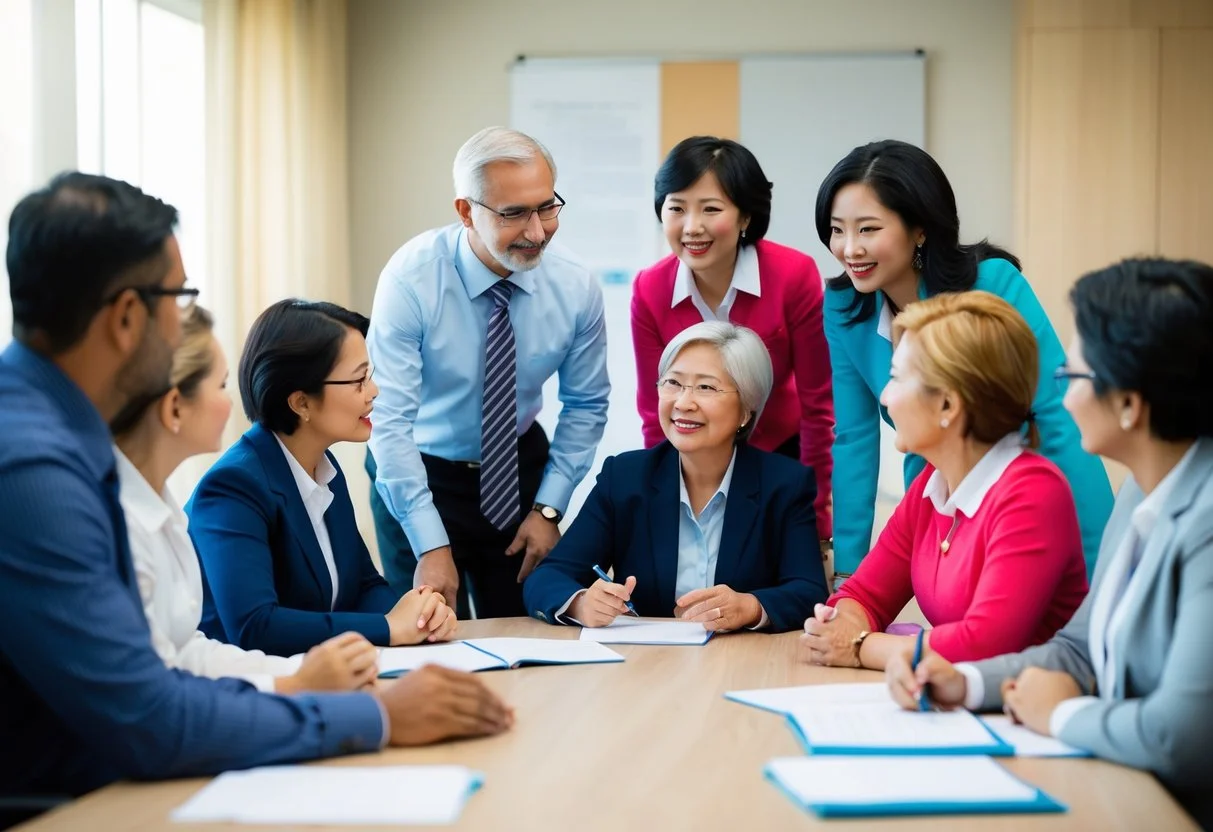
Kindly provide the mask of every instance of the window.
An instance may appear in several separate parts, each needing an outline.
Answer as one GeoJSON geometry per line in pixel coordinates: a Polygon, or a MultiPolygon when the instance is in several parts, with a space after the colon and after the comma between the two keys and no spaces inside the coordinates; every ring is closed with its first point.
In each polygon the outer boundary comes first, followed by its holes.
{"type": "MultiPolygon", "coordinates": [[[[32,0],[17,0],[17,2],[0,2],[0,78],[4,79],[0,86],[0,161],[0,204],[3,208],[0,223],[0,252],[7,248],[8,215],[18,200],[32,187],[31,174],[33,167],[33,97],[32,0]]],[[[12,321],[8,279],[3,256],[0,256],[0,349],[10,341],[12,321]]]]}
{"type": "Polygon", "coordinates": [[[76,0],[77,151],[80,169],[126,180],[178,207],[180,214],[178,236],[189,281],[203,291],[202,302],[207,304],[206,235],[205,64],[201,0],[76,0]]]}

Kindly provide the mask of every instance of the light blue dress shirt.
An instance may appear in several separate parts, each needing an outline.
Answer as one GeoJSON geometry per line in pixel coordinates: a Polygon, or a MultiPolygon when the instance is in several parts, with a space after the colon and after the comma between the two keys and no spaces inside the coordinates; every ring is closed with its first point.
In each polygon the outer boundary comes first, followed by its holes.
{"type": "MultiPolygon", "coordinates": [[[[422,233],[396,252],[382,271],[375,295],[368,345],[380,393],[375,402],[370,446],[378,467],[376,485],[389,511],[400,522],[414,552],[419,555],[450,542],[429,490],[421,453],[456,461],[480,461],[485,342],[493,301],[486,291],[500,279],[474,254],[461,223],[422,233]]],[[[509,306],[516,340],[518,435],[531,428],[542,408],[542,384],[558,372],[561,411],[536,501],[565,511],[572,492],[590,468],[606,422],[609,392],[606,336],[602,292],[593,275],[559,247],[550,243],[538,268],[509,276],[516,288],[509,306]]]]}
{"type": "Polygon", "coordinates": [[[677,568],[675,587],[675,600],[691,591],[714,586],[728,494],[731,483],[736,456],[735,452],[716,492],[705,506],[697,519],[694,515],[683,475],[679,477],[680,501],[677,568]]]}

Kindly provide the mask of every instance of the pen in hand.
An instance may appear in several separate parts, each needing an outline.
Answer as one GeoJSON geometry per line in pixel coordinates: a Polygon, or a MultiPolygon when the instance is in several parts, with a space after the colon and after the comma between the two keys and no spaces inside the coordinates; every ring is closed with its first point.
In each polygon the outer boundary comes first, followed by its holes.
{"type": "MultiPolygon", "coordinates": [[[[607,575],[605,571],[601,569],[599,565],[595,564],[591,568],[597,576],[605,582],[612,583],[611,578],[607,575]]],[[[630,614],[639,617],[633,605],[630,601],[624,601],[625,604],[630,614]]]]}
{"type": "MultiPolygon", "coordinates": [[[[915,671],[922,658],[925,629],[920,629],[917,636],[916,641],[915,648],[911,664],[911,670],[915,671]]],[[[931,710],[930,700],[927,689],[928,686],[924,684],[920,692],[918,702],[920,711],[925,712],[931,710]]]]}

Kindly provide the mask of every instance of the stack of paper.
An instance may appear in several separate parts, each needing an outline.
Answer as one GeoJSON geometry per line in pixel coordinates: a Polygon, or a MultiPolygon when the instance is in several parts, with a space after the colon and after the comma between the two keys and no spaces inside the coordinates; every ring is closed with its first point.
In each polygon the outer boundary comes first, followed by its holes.
{"type": "Polygon", "coordinates": [[[222,774],[171,814],[174,822],[222,822],[293,825],[403,824],[422,825],[452,824],[457,820],[467,799],[483,783],[483,775],[461,766],[386,766],[382,767],[276,766],[222,774]]]}
{"type": "Polygon", "coordinates": [[[1067,808],[1037,788],[1024,783],[987,757],[945,756],[926,758],[864,756],[820,758],[809,757],[781,758],[770,761],[764,769],[765,776],[798,805],[823,817],[855,817],[893,815],[1063,812],[1067,808]]]}
{"type": "Polygon", "coordinates": [[[1004,715],[996,715],[990,714],[979,717],[987,727],[1013,748],[1015,756],[1024,757],[1091,757],[1091,753],[1064,743],[1054,737],[1041,735],[1024,726],[1013,723],[1010,718],[1004,715]]]}
{"type": "Polygon", "coordinates": [[[381,677],[395,677],[429,663],[469,672],[511,668],[527,665],[599,663],[623,662],[625,657],[603,645],[562,639],[504,638],[483,638],[437,645],[385,648],[380,651],[379,664],[381,677]]]}
{"type": "Polygon", "coordinates": [[[704,629],[701,623],[672,620],[651,620],[620,617],[607,626],[598,628],[583,628],[580,637],[582,641],[603,643],[622,644],[670,645],[703,645],[711,638],[712,632],[704,629]]]}
{"type": "Polygon", "coordinates": [[[889,700],[886,686],[878,683],[847,683],[733,691],[724,693],[726,698],[739,703],[786,715],[795,708],[822,705],[873,703],[882,703],[889,700]]]}
{"type": "Polygon", "coordinates": [[[793,730],[810,754],[936,754],[959,755],[964,754],[1008,756],[1013,753],[1011,747],[994,734],[975,716],[966,710],[920,712],[904,710],[886,692],[884,701],[798,706],[791,709],[788,718],[793,730]]]}

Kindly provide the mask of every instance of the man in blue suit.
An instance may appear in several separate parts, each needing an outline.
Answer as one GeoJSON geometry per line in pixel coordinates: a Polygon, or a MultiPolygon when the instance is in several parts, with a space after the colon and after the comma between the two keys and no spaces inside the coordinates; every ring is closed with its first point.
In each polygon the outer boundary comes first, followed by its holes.
{"type": "Polygon", "coordinates": [[[174,232],[177,210],[121,181],[69,172],[22,200],[12,212],[8,250],[15,341],[0,354],[0,607],[0,810],[24,800],[33,803],[51,795],[75,796],[122,777],[155,778],[206,775],[237,768],[372,750],[387,744],[414,744],[504,730],[513,719],[509,710],[470,675],[431,671],[411,676],[379,693],[319,694],[290,698],[261,694],[249,683],[234,679],[210,680],[167,668],[152,648],[127,541],[107,423],[126,408],[139,408],[166,392],[174,347],[180,340],[179,304],[192,302],[174,232]]]}

